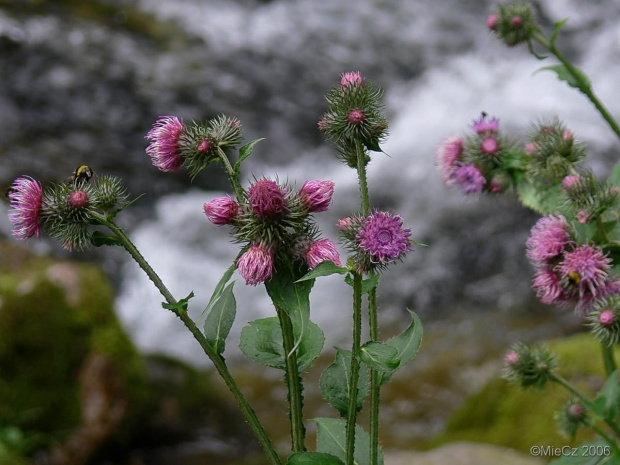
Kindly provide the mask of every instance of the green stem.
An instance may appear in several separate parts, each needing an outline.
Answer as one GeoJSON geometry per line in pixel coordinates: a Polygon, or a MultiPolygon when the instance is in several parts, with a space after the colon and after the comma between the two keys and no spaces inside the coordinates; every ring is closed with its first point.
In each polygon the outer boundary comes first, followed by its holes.
{"type": "Polygon", "coordinates": [[[596,411],[592,409],[592,403],[582,392],[569,382],[556,373],[552,372],[550,375],[550,379],[555,382],[561,385],[581,400],[584,405],[591,410],[594,414],[606,422],[609,427],[613,430],[616,436],[620,437],[620,428],[611,420],[605,417],[600,416],[596,411]]]}
{"type": "Polygon", "coordinates": [[[359,371],[360,367],[358,357],[360,349],[361,331],[361,303],[362,295],[361,288],[362,278],[359,273],[354,273],[353,315],[353,338],[351,362],[351,374],[349,390],[349,401],[346,425],[346,465],[354,465],[355,436],[355,429],[357,414],[357,402],[359,371]]]}
{"type": "Polygon", "coordinates": [[[614,350],[613,346],[608,346],[604,344],[601,344],[603,358],[605,370],[607,377],[608,377],[616,370],[616,366],[614,350]]]}
{"type": "MultiPolygon", "coordinates": [[[[269,460],[272,465],[281,465],[280,459],[256,414],[245,398],[232,376],[223,358],[213,348],[191,318],[187,314],[186,309],[177,309],[173,311],[181,320],[199,343],[205,353],[210,359],[232,394],[256,437],[263,448],[269,460]]],[[[122,229],[113,222],[99,215],[96,219],[111,230],[122,245],[143,270],[169,304],[177,304],[176,300],[143,256],[122,229]]]]}
{"type": "Polygon", "coordinates": [[[535,33],[532,38],[535,40],[548,50],[560,61],[575,80],[579,83],[578,88],[593,104],[617,136],[620,138],[620,127],[613,117],[592,91],[591,85],[583,73],[576,68],[559,50],[540,33],[535,33]]]}
{"type": "Polygon", "coordinates": [[[291,437],[293,452],[301,452],[306,450],[305,445],[305,430],[302,411],[303,407],[302,389],[301,380],[298,370],[297,353],[296,355],[293,327],[291,319],[287,312],[283,309],[276,305],[276,309],[283,335],[283,343],[286,367],[285,374],[286,383],[288,388],[288,399],[290,407],[291,437]]]}
{"type": "Polygon", "coordinates": [[[364,217],[370,214],[369,194],[367,181],[365,156],[364,150],[362,144],[359,140],[356,140],[357,168],[360,189],[361,205],[361,212],[364,217]]]}
{"type": "Polygon", "coordinates": [[[228,158],[223,150],[219,147],[217,147],[218,154],[223,164],[238,201],[242,202],[244,198],[243,190],[239,181],[238,176],[235,172],[228,158]]]}
{"type": "Polygon", "coordinates": [[[605,231],[605,230],[600,214],[596,216],[596,224],[597,232],[600,237],[601,241],[606,244],[607,243],[609,243],[609,239],[605,231]]]}
{"type": "MultiPolygon", "coordinates": [[[[380,398],[380,393],[379,374],[377,370],[371,368],[370,373],[370,438],[371,442],[370,449],[370,453],[371,465],[378,465],[379,452],[379,420],[380,398]]],[[[369,335],[371,341],[378,341],[378,311],[376,287],[369,292],[368,302],[369,310],[369,335]]]]}
{"type": "Polygon", "coordinates": [[[592,429],[607,442],[614,451],[614,454],[620,455],[620,449],[615,441],[612,439],[603,431],[595,424],[589,421],[584,422],[584,424],[592,429]]]}

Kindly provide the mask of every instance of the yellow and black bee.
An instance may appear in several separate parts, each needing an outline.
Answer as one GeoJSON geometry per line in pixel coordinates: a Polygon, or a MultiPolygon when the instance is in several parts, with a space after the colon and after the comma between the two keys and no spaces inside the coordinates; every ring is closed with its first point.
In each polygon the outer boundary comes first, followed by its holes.
{"type": "Polygon", "coordinates": [[[66,181],[69,184],[73,184],[75,185],[89,182],[92,177],[96,176],[93,170],[87,165],[79,165],[72,174],[66,181]]]}

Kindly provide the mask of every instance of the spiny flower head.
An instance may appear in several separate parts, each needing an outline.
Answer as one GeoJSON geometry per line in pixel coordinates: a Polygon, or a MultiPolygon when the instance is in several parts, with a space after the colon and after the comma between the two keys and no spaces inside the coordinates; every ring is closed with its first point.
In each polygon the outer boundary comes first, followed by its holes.
{"type": "Polygon", "coordinates": [[[595,338],[602,344],[606,346],[614,346],[620,342],[620,295],[616,294],[612,294],[604,298],[597,300],[592,309],[587,316],[588,325],[595,338]]]}
{"type": "Polygon", "coordinates": [[[83,208],[89,206],[89,198],[88,193],[83,190],[77,190],[70,193],[68,200],[69,206],[73,208],[83,208]]]}
{"type": "Polygon", "coordinates": [[[504,366],[503,377],[509,381],[518,383],[524,388],[533,387],[537,389],[542,389],[550,378],[551,373],[556,367],[555,357],[546,347],[540,347],[532,349],[528,346],[522,343],[516,343],[511,349],[509,353],[516,354],[511,357],[512,363],[509,362],[508,357],[504,366]]]}
{"type": "Polygon", "coordinates": [[[186,128],[182,121],[174,116],[162,116],[156,121],[146,137],[151,142],[146,151],[152,160],[152,164],[160,170],[165,172],[178,171],[183,163],[180,152],[179,141],[186,128]]]}
{"type": "Polygon", "coordinates": [[[541,302],[547,305],[562,305],[566,303],[567,299],[559,277],[553,270],[547,267],[537,269],[532,286],[541,302]]]}
{"type": "Polygon", "coordinates": [[[577,211],[577,218],[579,222],[583,224],[593,221],[614,204],[618,194],[616,190],[608,184],[599,182],[591,171],[585,171],[580,176],[575,175],[565,177],[561,184],[570,183],[570,188],[566,189],[567,195],[572,205],[577,211]]]}
{"type": "Polygon", "coordinates": [[[527,249],[527,256],[535,262],[545,263],[549,263],[560,255],[564,250],[571,239],[568,229],[568,223],[563,215],[558,213],[555,215],[550,215],[540,218],[531,230],[531,234],[526,243],[527,249]]]}
{"type": "Polygon", "coordinates": [[[255,286],[271,278],[274,270],[274,252],[272,248],[265,244],[260,243],[251,245],[241,256],[237,261],[236,266],[239,272],[246,282],[246,284],[255,286]]]}
{"type": "Polygon", "coordinates": [[[10,203],[9,217],[13,225],[12,234],[20,240],[25,240],[33,236],[39,236],[41,225],[41,212],[43,191],[40,183],[32,178],[27,176],[23,176],[16,179],[9,190],[8,196],[10,203]]]}
{"type": "Polygon", "coordinates": [[[309,268],[312,269],[324,261],[331,261],[338,266],[342,266],[336,245],[328,239],[323,239],[316,241],[311,239],[302,252],[304,258],[309,268]]]}
{"type": "Polygon", "coordinates": [[[375,211],[365,219],[356,236],[356,242],[359,249],[367,259],[370,265],[382,267],[390,263],[403,258],[406,253],[412,249],[410,240],[411,230],[403,227],[402,218],[398,215],[393,215],[387,212],[379,211],[375,211]]]}
{"type": "Polygon", "coordinates": [[[464,142],[462,138],[456,137],[448,137],[442,141],[436,153],[436,159],[435,163],[438,168],[444,184],[451,185],[455,183],[454,174],[460,165],[459,162],[463,154],[464,142]]]}
{"type": "Polygon", "coordinates": [[[568,283],[568,287],[577,291],[578,299],[583,302],[601,295],[605,288],[609,275],[612,259],[606,256],[599,247],[592,246],[588,244],[584,244],[571,251],[565,252],[562,260],[557,266],[557,271],[562,282],[568,283]]]}
{"type": "Polygon", "coordinates": [[[217,225],[222,225],[231,224],[237,217],[239,213],[239,206],[235,200],[227,196],[219,197],[209,202],[204,204],[203,208],[206,215],[211,222],[217,225]]]}
{"type": "Polygon", "coordinates": [[[328,210],[334,191],[334,183],[331,181],[324,181],[314,180],[314,181],[306,181],[298,193],[298,196],[310,212],[323,212],[328,210]]]}
{"type": "Polygon", "coordinates": [[[587,420],[587,413],[580,399],[575,397],[570,399],[564,403],[561,410],[555,414],[555,419],[558,421],[560,428],[565,434],[574,439],[577,432],[578,427],[587,420]]]}
{"type": "Polygon", "coordinates": [[[248,202],[253,212],[260,218],[270,218],[283,212],[285,208],[285,196],[286,192],[274,181],[266,179],[261,179],[252,184],[248,190],[248,202]]]}
{"type": "Polygon", "coordinates": [[[348,72],[342,73],[340,83],[342,91],[349,87],[360,86],[362,85],[364,80],[362,74],[358,70],[354,72],[348,72]]]}
{"type": "Polygon", "coordinates": [[[535,13],[531,5],[527,3],[516,3],[512,4],[499,6],[499,11],[487,17],[486,22],[487,26],[502,40],[509,46],[513,46],[523,42],[529,41],[533,33],[536,29],[536,20],[535,13]]]}
{"type": "Polygon", "coordinates": [[[580,176],[578,175],[569,175],[562,179],[562,186],[566,191],[570,190],[577,185],[580,181],[580,176]]]}

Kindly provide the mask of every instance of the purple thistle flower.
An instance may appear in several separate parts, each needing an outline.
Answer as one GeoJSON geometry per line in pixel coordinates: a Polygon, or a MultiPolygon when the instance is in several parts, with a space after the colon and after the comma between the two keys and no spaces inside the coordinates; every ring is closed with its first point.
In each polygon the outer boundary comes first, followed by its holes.
{"type": "Polygon", "coordinates": [[[556,268],[560,276],[562,281],[569,283],[568,285],[576,288],[582,307],[589,306],[590,301],[606,292],[605,288],[608,278],[612,260],[607,256],[603,252],[600,248],[585,244],[576,248],[570,252],[564,252],[563,259],[556,268]]]}
{"type": "Polygon", "coordinates": [[[254,213],[260,218],[265,218],[273,216],[284,210],[285,206],[285,192],[279,187],[275,181],[263,179],[251,185],[248,191],[248,197],[249,203],[254,213]]]}
{"type": "Polygon", "coordinates": [[[13,225],[12,233],[18,240],[25,240],[33,236],[39,236],[40,232],[40,227],[42,200],[42,188],[40,183],[27,175],[16,179],[9,190],[8,196],[10,203],[9,217],[13,225]]]}
{"type": "Polygon", "coordinates": [[[314,181],[306,181],[298,193],[299,197],[310,212],[322,212],[327,211],[334,191],[334,183],[331,181],[320,181],[316,180],[314,181]]]}
{"type": "Polygon", "coordinates": [[[88,193],[82,190],[78,190],[70,193],[68,201],[69,206],[73,208],[81,208],[85,207],[89,205],[89,198],[88,193]]]}
{"type": "Polygon", "coordinates": [[[459,187],[464,194],[472,194],[481,193],[486,183],[486,179],[478,168],[473,165],[462,165],[455,170],[453,177],[454,177],[454,181],[459,187]]]}
{"type": "Polygon", "coordinates": [[[531,230],[531,235],[526,242],[527,252],[527,256],[535,262],[548,263],[562,253],[570,240],[570,235],[568,231],[568,224],[564,216],[557,214],[557,216],[550,215],[540,218],[531,230]]]}
{"type": "Polygon", "coordinates": [[[357,86],[361,85],[363,82],[363,75],[358,71],[353,72],[346,72],[341,75],[341,89],[343,90],[348,87],[357,86]]]}
{"type": "Polygon", "coordinates": [[[399,215],[393,216],[389,213],[380,211],[376,211],[366,218],[363,225],[359,230],[357,234],[356,240],[360,248],[370,256],[372,263],[384,264],[395,260],[399,258],[408,251],[412,250],[409,238],[412,230],[403,228],[402,218],[399,215]]]}
{"type": "Polygon", "coordinates": [[[311,241],[304,254],[304,257],[311,270],[322,262],[327,260],[331,261],[338,266],[342,266],[336,246],[333,242],[328,239],[322,239],[318,241],[311,241]]]}
{"type": "Polygon", "coordinates": [[[464,144],[462,138],[452,137],[448,137],[442,141],[436,153],[436,163],[443,181],[447,185],[455,184],[454,174],[459,166],[458,162],[463,153],[464,144]]]}
{"type": "Polygon", "coordinates": [[[541,268],[537,270],[532,287],[536,292],[537,297],[541,300],[542,303],[550,305],[563,303],[565,300],[564,290],[563,290],[558,277],[550,268],[541,268]]]}
{"type": "Polygon", "coordinates": [[[182,164],[178,144],[180,136],[185,130],[185,125],[177,118],[173,116],[165,116],[159,118],[147,135],[146,138],[151,141],[150,145],[146,149],[147,154],[151,157],[153,165],[163,172],[170,172],[178,171],[182,164]]]}
{"type": "Polygon", "coordinates": [[[498,152],[499,148],[499,143],[496,139],[492,138],[487,138],[482,141],[480,148],[482,152],[483,153],[487,155],[494,155],[498,152]]]}
{"type": "Polygon", "coordinates": [[[237,261],[236,265],[239,272],[246,282],[246,284],[255,286],[267,280],[272,276],[274,264],[274,255],[272,250],[269,246],[262,244],[252,245],[237,261]]]}
{"type": "Polygon", "coordinates": [[[498,132],[499,126],[499,120],[496,118],[487,119],[487,114],[482,114],[480,118],[472,123],[472,127],[475,132],[479,134],[483,134],[492,133],[494,134],[498,132]]]}
{"type": "Polygon", "coordinates": [[[239,206],[235,200],[227,196],[215,198],[208,203],[205,203],[203,207],[206,215],[211,222],[217,225],[224,225],[232,223],[238,214],[239,206]]]}

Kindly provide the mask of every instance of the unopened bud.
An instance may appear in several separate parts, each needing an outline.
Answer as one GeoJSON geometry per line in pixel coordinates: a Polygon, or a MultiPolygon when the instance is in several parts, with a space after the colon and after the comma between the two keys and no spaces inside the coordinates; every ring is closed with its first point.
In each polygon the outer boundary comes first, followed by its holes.
{"type": "Polygon", "coordinates": [[[70,207],[75,208],[83,208],[89,205],[89,199],[88,195],[85,191],[81,190],[71,192],[69,196],[68,203],[70,207]]]}

